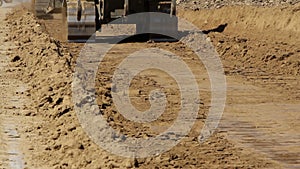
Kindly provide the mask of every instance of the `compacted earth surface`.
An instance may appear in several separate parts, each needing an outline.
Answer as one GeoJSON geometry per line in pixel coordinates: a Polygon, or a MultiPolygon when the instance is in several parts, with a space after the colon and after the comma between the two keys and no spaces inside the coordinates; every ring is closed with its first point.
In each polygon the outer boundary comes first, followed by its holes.
{"type": "MultiPolygon", "coordinates": [[[[159,89],[164,92],[167,100],[165,109],[159,118],[150,122],[135,122],[125,118],[114,103],[113,95],[115,88],[111,83],[114,73],[121,62],[134,52],[148,48],[156,48],[172,52],[184,61],[194,75],[199,91],[200,99],[197,103],[199,110],[194,124],[191,129],[177,145],[165,152],[147,158],[125,158],[102,148],[84,129],[75,111],[76,104],[73,99],[74,73],[79,64],[78,60],[85,52],[81,50],[87,48],[84,43],[66,42],[66,27],[60,14],[54,14],[51,19],[36,18],[29,3],[23,3],[11,8],[0,8],[0,39],[1,43],[0,58],[1,105],[0,120],[0,168],[151,168],[300,168],[300,134],[300,83],[300,4],[296,1],[237,1],[233,0],[215,1],[193,0],[195,1],[178,1],[178,16],[193,24],[205,33],[206,38],[212,43],[222,62],[227,83],[226,103],[222,118],[216,131],[202,143],[197,142],[211,106],[212,95],[208,73],[204,65],[190,48],[181,42],[130,42],[114,45],[106,55],[99,66],[95,76],[95,102],[107,124],[119,133],[136,138],[153,138],[173,125],[181,109],[181,89],[174,78],[162,70],[154,69],[145,70],[135,75],[129,86],[130,103],[140,112],[150,109],[151,91],[159,89]]],[[[83,101],[82,105],[93,101],[88,95],[83,101]]],[[[89,48],[91,53],[97,53],[100,48],[89,48]]],[[[144,57],[152,54],[145,52],[144,57]]]]}

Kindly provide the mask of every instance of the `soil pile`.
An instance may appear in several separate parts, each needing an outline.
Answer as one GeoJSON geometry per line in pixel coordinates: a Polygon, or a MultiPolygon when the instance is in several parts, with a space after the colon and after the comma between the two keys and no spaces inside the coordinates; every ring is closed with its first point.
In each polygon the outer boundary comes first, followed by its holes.
{"type": "MultiPolygon", "coordinates": [[[[267,88],[265,81],[271,82],[270,88],[279,90],[283,89],[283,93],[288,90],[299,90],[299,84],[289,81],[300,76],[300,54],[299,47],[300,43],[299,39],[300,32],[299,28],[300,24],[299,20],[300,16],[300,3],[290,6],[282,6],[274,7],[230,6],[219,9],[202,10],[198,11],[186,10],[179,10],[179,16],[184,18],[190,21],[206,33],[207,33],[216,48],[222,59],[227,75],[240,75],[253,82],[260,84],[267,88]],[[222,30],[216,29],[223,26],[222,30]]],[[[294,98],[299,98],[299,94],[293,93],[294,98]]]]}
{"type": "Polygon", "coordinates": [[[253,6],[263,6],[268,7],[272,6],[293,5],[300,2],[297,0],[263,0],[265,1],[257,0],[209,0],[211,1],[205,0],[177,0],[177,3],[181,5],[182,7],[194,10],[205,9],[216,9],[221,8],[227,6],[242,6],[246,5],[253,6]]]}

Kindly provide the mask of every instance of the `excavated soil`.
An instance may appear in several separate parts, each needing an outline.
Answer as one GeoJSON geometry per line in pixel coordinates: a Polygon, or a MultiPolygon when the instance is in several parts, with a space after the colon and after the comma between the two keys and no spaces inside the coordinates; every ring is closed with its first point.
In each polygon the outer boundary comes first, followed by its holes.
{"type": "Polygon", "coordinates": [[[176,0],[177,4],[180,4],[180,6],[185,8],[188,9],[194,10],[207,9],[217,9],[228,6],[237,6],[241,7],[246,5],[247,6],[265,7],[284,6],[288,6],[297,4],[300,1],[296,0],[267,0],[263,1],[259,0],[176,0]]]}
{"type": "Polygon", "coordinates": [[[300,4],[264,7],[258,6],[230,6],[209,10],[200,8],[195,10],[181,8],[178,15],[193,23],[206,33],[220,55],[228,82],[226,108],[220,125],[217,132],[204,143],[199,144],[197,138],[207,116],[211,97],[209,80],[205,68],[189,48],[180,42],[168,43],[126,43],[115,45],[102,63],[97,73],[96,85],[97,103],[108,123],[115,129],[131,137],[143,138],[156,136],[160,132],[172,124],[180,108],[180,93],[175,81],[165,73],[155,70],[151,70],[140,73],[133,80],[130,87],[130,94],[134,106],[140,110],[146,110],[150,106],[148,98],[149,92],[154,89],[161,88],[166,93],[168,102],[166,112],[157,120],[150,123],[135,123],[125,119],[116,109],[112,101],[110,81],[115,68],[126,56],[140,49],[154,47],[171,51],[181,57],[192,70],[200,87],[200,110],[195,124],[187,137],[171,150],[157,156],[141,159],[128,159],[114,155],[102,149],[92,141],[82,128],[74,111],[71,86],[76,60],[84,44],[72,43],[67,43],[64,38],[64,29],[59,19],[59,14],[54,14],[57,21],[51,20],[38,20],[27,8],[19,7],[8,15],[5,24],[10,27],[4,41],[11,42],[16,46],[10,55],[10,66],[16,68],[11,70],[15,74],[15,78],[26,84],[28,88],[22,95],[31,101],[26,105],[26,111],[21,111],[20,116],[30,117],[26,124],[17,131],[28,145],[22,148],[27,168],[209,168],[296,168],[300,167],[299,151],[299,137],[300,84],[300,40],[300,4]]]}

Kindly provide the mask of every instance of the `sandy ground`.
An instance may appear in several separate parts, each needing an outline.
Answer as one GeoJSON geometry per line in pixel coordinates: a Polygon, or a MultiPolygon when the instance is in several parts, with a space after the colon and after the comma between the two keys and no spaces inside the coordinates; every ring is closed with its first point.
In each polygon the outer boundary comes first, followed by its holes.
{"type": "MultiPolygon", "coordinates": [[[[130,87],[130,95],[134,106],[140,110],[146,110],[150,106],[148,96],[150,91],[157,88],[163,89],[167,96],[168,103],[166,111],[158,120],[146,124],[135,123],[125,119],[116,109],[112,101],[110,81],[117,65],[127,56],[134,51],[145,48],[154,47],[170,51],[181,57],[192,70],[200,87],[200,110],[195,124],[189,134],[176,146],[170,150],[160,155],[143,159],[128,159],[114,155],[102,149],[91,140],[84,131],[78,121],[73,107],[71,85],[76,59],[84,44],[66,43],[63,35],[64,31],[58,15],[54,15],[54,20],[38,20],[25,8],[19,8],[7,17],[5,23],[9,25],[9,29],[3,29],[3,41],[15,44],[16,50],[10,45],[9,59],[1,56],[5,63],[10,61],[10,69],[13,74],[13,78],[26,85],[27,89],[20,95],[29,101],[25,101],[26,105],[20,108],[18,116],[1,109],[1,121],[2,127],[7,117],[20,122],[16,123],[18,135],[21,139],[16,147],[22,156],[22,160],[27,168],[299,168],[299,135],[300,85],[300,69],[299,30],[300,6],[296,5],[268,7],[232,6],[209,10],[179,10],[179,16],[185,18],[206,32],[219,53],[224,66],[227,82],[227,99],[225,111],[217,132],[202,144],[199,144],[197,138],[207,116],[211,97],[210,86],[206,71],[193,52],[184,45],[178,42],[172,43],[132,43],[118,44],[110,51],[97,73],[96,85],[97,103],[108,123],[115,129],[131,137],[144,138],[153,137],[172,124],[180,108],[180,93],[175,81],[169,76],[161,71],[151,70],[140,73],[134,79],[130,87]],[[229,25],[224,30],[219,32],[215,28],[225,23],[229,25]]],[[[7,168],[7,157],[1,152],[1,163],[0,167],[7,168]]],[[[1,140],[0,148],[6,149],[8,142],[1,140]]],[[[18,84],[13,80],[8,81],[12,84],[18,84]]],[[[15,95],[5,91],[10,97],[15,95]]],[[[3,97],[3,102],[10,102],[3,97]]],[[[18,109],[12,107],[12,112],[18,109]]],[[[8,91],[15,91],[14,87],[8,91]]],[[[2,138],[6,132],[2,132],[2,138]]]]}

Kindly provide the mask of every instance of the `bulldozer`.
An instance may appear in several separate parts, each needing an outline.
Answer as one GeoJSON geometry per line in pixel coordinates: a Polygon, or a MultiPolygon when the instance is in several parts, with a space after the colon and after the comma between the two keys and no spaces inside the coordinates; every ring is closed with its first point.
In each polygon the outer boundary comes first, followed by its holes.
{"type": "MultiPolygon", "coordinates": [[[[109,25],[115,20],[126,17],[133,14],[146,13],[150,12],[169,14],[169,17],[160,20],[160,18],[151,18],[156,20],[156,25],[162,28],[176,32],[177,28],[176,7],[176,0],[35,0],[34,2],[35,10],[37,17],[45,15],[51,15],[52,12],[61,12],[67,23],[67,36],[69,41],[76,40],[82,40],[97,36],[100,37],[109,36],[103,31],[109,29],[109,25]]],[[[135,25],[135,35],[141,32],[145,32],[145,26],[150,19],[141,18],[141,22],[137,24],[134,21],[121,23],[121,27],[126,24],[129,25],[135,25]]]]}

